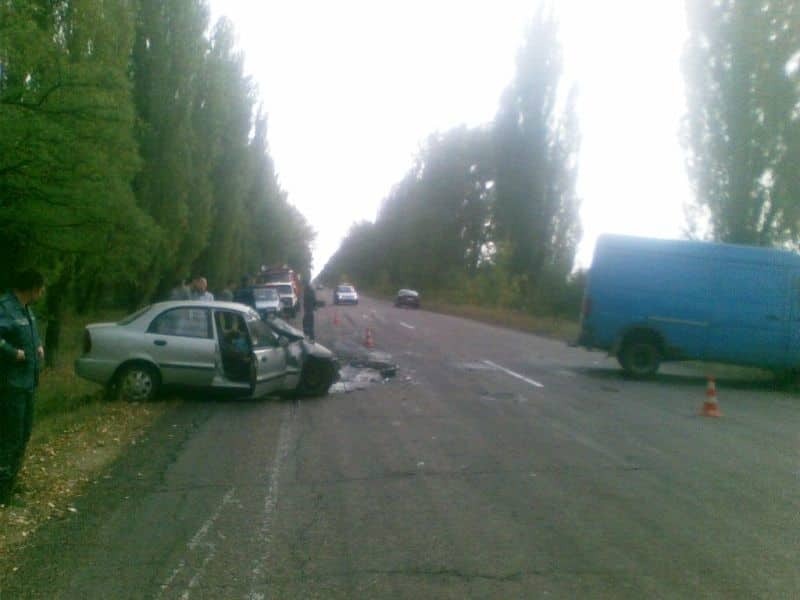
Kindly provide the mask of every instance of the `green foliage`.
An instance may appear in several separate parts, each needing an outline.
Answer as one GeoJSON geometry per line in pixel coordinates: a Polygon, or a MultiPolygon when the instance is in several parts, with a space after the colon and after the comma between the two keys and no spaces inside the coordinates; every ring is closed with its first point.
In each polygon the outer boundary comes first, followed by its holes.
{"type": "MultiPolygon", "coordinates": [[[[266,118],[256,110],[256,89],[244,75],[231,24],[223,20],[209,33],[208,10],[204,0],[10,0],[0,3],[0,232],[4,256],[45,269],[50,291],[44,309],[54,356],[61,316],[71,306],[85,312],[95,306],[134,305],[164,296],[178,278],[202,272],[215,290],[264,264],[288,263],[300,272],[310,267],[313,232],[279,187],[266,142],[266,118]]],[[[19,262],[0,261],[0,288],[19,262]]]]}
{"type": "Polygon", "coordinates": [[[503,96],[494,127],[497,200],[494,209],[499,238],[508,242],[510,253],[509,267],[512,273],[523,277],[523,287],[531,291],[539,286],[538,279],[542,271],[558,269],[564,277],[571,268],[579,235],[578,200],[575,190],[578,139],[574,111],[574,93],[564,91],[561,82],[561,52],[558,40],[558,30],[553,16],[542,10],[533,23],[518,58],[517,76],[503,96]]]}
{"type": "MultiPolygon", "coordinates": [[[[84,271],[94,268],[100,256],[109,272],[122,270],[137,254],[136,248],[122,248],[116,243],[120,239],[147,241],[155,235],[153,223],[136,207],[129,182],[140,165],[133,133],[134,115],[125,57],[130,50],[133,15],[127,1],[107,2],[104,11],[94,10],[91,2],[57,3],[49,14],[38,2],[8,2],[0,5],[0,209],[0,235],[4,240],[4,252],[56,272],[64,257],[78,257],[84,271]]],[[[4,261],[1,270],[14,266],[10,261],[4,261]]]]}
{"type": "Polygon", "coordinates": [[[685,143],[689,152],[688,167],[696,192],[695,227],[700,226],[699,217],[704,214],[710,217],[711,237],[724,241],[759,245],[794,244],[800,242],[800,114],[800,14],[795,0],[782,0],[760,3],[743,0],[725,0],[717,2],[686,2],[690,35],[685,57],[688,103],[685,143]]]}
{"type": "Polygon", "coordinates": [[[212,290],[217,290],[266,264],[288,264],[300,272],[310,268],[313,234],[303,216],[286,201],[286,193],[280,189],[268,151],[266,118],[257,111],[255,86],[243,72],[243,56],[236,50],[234,30],[227,20],[220,21],[207,38],[208,17],[205,4],[196,0],[142,0],[133,59],[135,98],[140,117],[139,136],[144,165],[134,182],[138,202],[161,226],[164,241],[152,255],[149,278],[143,278],[133,293],[135,298],[164,297],[177,280],[199,273],[207,277],[212,290]]]}

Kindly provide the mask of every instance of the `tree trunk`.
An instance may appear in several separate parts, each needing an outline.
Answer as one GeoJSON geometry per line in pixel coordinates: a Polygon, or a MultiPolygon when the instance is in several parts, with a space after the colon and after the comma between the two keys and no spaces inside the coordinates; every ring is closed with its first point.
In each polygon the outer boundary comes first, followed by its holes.
{"type": "Polygon", "coordinates": [[[46,306],[48,318],[45,339],[45,365],[49,368],[55,367],[58,363],[58,357],[60,346],[61,327],[63,320],[66,305],[65,301],[72,278],[73,272],[73,259],[67,258],[57,280],[49,286],[46,299],[46,306]]]}

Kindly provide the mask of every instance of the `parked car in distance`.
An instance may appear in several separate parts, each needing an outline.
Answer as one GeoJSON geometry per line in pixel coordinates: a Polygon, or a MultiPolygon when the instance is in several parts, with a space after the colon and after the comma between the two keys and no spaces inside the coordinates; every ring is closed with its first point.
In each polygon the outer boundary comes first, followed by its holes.
{"type": "Polygon", "coordinates": [[[348,284],[337,285],[333,294],[333,302],[335,305],[344,304],[358,304],[358,295],[354,287],[348,284]]]}
{"type": "Polygon", "coordinates": [[[401,307],[405,306],[413,308],[420,308],[420,297],[418,291],[407,289],[400,289],[398,292],[394,303],[396,307],[401,307]]]}
{"type": "Polygon", "coordinates": [[[255,309],[263,319],[271,318],[277,316],[281,313],[281,304],[280,297],[276,289],[272,287],[262,286],[254,286],[252,289],[253,300],[255,309]]]}
{"type": "Polygon", "coordinates": [[[115,395],[133,401],[148,401],[154,398],[161,387],[181,387],[209,391],[222,391],[245,397],[259,397],[273,393],[294,393],[313,396],[324,395],[338,378],[339,364],[331,351],[319,344],[307,341],[301,332],[279,318],[263,320],[255,310],[240,303],[207,301],[171,301],[150,305],[116,323],[100,323],[87,325],[84,334],[83,354],[75,361],[75,372],[81,377],[104,385],[115,395]]]}
{"type": "Polygon", "coordinates": [[[295,292],[295,286],[290,282],[283,282],[281,283],[267,283],[262,287],[275,289],[280,298],[281,308],[281,315],[291,318],[294,318],[298,312],[300,303],[299,298],[295,292]]]}

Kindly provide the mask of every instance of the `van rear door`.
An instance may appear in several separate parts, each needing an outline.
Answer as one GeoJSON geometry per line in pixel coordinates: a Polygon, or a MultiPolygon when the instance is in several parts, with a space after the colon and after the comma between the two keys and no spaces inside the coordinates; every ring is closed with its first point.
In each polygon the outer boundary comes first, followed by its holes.
{"type": "Polygon", "coordinates": [[[785,268],[777,265],[732,262],[723,264],[719,278],[713,324],[713,349],[708,359],[771,368],[786,367],[791,327],[790,290],[790,272],[785,268]]]}

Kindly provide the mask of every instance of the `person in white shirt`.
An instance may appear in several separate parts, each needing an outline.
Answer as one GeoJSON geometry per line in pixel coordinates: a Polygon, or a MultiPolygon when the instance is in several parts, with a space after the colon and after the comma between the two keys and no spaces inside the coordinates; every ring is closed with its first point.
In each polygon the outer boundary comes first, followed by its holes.
{"type": "Polygon", "coordinates": [[[214,295],[208,291],[208,283],[205,277],[195,277],[192,282],[191,291],[191,300],[214,301],[214,295]]]}

